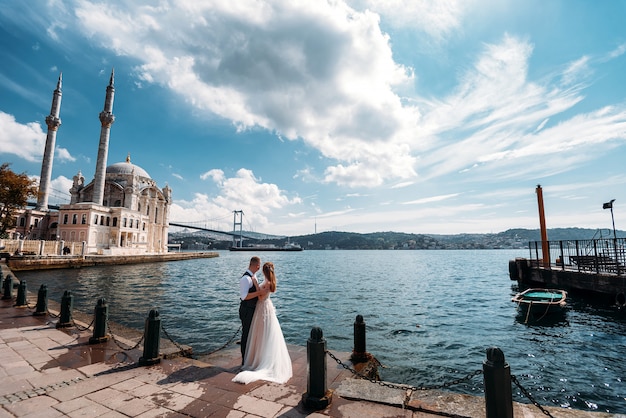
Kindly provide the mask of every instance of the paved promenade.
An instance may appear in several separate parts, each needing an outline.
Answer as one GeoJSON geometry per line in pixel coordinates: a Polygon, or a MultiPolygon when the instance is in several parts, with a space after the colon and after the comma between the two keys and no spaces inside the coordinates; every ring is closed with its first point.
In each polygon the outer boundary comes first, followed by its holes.
{"type": "MultiPolygon", "coordinates": [[[[307,392],[307,363],[305,347],[289,346],[293,364],[293,378],[284,385],[261,381],[246,385],[230,382],[239,369],[239,347],[234,344],[199,361],[182,357],[165,358],[157,365],[140,367],[137,362],[143,353],[143,346],[130,350],[139,339],[129,335],[119,335],[105,343],[89,345],[88,341],[93,334],[85,322],[75,318],[76,326],[57,330],[55,316],[33,316],[33,310],[27,307],[15,307],[15,293],[13,300],[0,300],[0,417],[233,417],[277,417],[286,418],[309,417],[400,417],[413,418],[443,416],[464,417],[485,417],[484,398],[432,391],[414,392],[388,388],[366,381],[352,378],[350,373],[330,359],[327,364],[328,388],[333,390],[332,403],[322,411],[307,411],[302,405],[302,396],[307,392]]],[[[554,408],[548,408],[553,417],[607,417],[612,415],[554,408]]],[[[534,405],[514,404],[516,417],[546,417],[534,405]]],[[[160,351],[169,357],[179,348],[163,343],[160,351]]],[[[332,352],[343,361],[348,362],[349,354],[332,352]]],[[[29,294],[29,306],[35,306],[36,298],[29,294]]],[[[4,263],[0,263],[4,273],[8,273],[4,263]]]]}

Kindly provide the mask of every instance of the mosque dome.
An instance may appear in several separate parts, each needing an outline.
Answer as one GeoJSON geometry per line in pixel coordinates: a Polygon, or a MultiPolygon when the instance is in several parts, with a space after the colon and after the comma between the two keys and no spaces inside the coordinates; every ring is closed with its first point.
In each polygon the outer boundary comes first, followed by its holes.
{"type": "Polygon", "coordinates": [[[142,168],[130,162],[130,155],[127,157],[125,162],[120,162],[109,165],[106,169],[106,174],[116,174],[127,175],[134,174],[140,177],[144,177],[150,179],[150,175],[142,168]]]}

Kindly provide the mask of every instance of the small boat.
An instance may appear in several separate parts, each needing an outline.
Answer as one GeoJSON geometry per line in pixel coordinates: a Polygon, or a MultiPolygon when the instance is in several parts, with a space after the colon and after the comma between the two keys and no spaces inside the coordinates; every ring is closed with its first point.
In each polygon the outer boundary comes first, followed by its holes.
{"type": "Polygon", "coordinates": [[[566,307],[567,292],[565,290],[557,289],[529,288],[517,294],[512,298],[512,302],[514,302],[518,305],[518,309],[523,309],[527,312],[526,316],[527,320],[532,311],[533,316],[540,315],[540,319],[547,314],[556,313],[562,313],[566,307]]]}

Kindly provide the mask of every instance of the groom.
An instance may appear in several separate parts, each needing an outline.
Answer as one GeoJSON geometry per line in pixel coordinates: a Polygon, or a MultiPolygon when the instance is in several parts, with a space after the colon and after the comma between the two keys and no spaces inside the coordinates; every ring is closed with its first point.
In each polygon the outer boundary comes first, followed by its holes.
{"type": "Polygon", "coordinates": [[[256,278],[256,272],[261,268],[261,259],[257,256],[253,256],[250,261],[248,268],[241,278],[240,281],[240,300],[239,315],[242,325],[242,334],[240,347],[242,358],[242,365],[244,364],[247,341],[253,316],[258,298],[263,292],[256,288],[252,280],[252,276],[256,278]]]}

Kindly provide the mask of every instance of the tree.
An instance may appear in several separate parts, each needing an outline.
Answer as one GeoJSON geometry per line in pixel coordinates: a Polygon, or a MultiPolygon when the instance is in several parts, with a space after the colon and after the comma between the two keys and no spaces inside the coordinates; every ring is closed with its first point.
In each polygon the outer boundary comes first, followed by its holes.
{"type": "Polygon", "coordinates": [[[3,163],[0,167],[0,237],[7,238],[7,231],[15,227],[17,210],[26,206],[27,200],[29,197],[37,195],[38,188],[36,180],[31,180],[25,173],[17,174],[9,168],[10,163],[3,163]]]}

